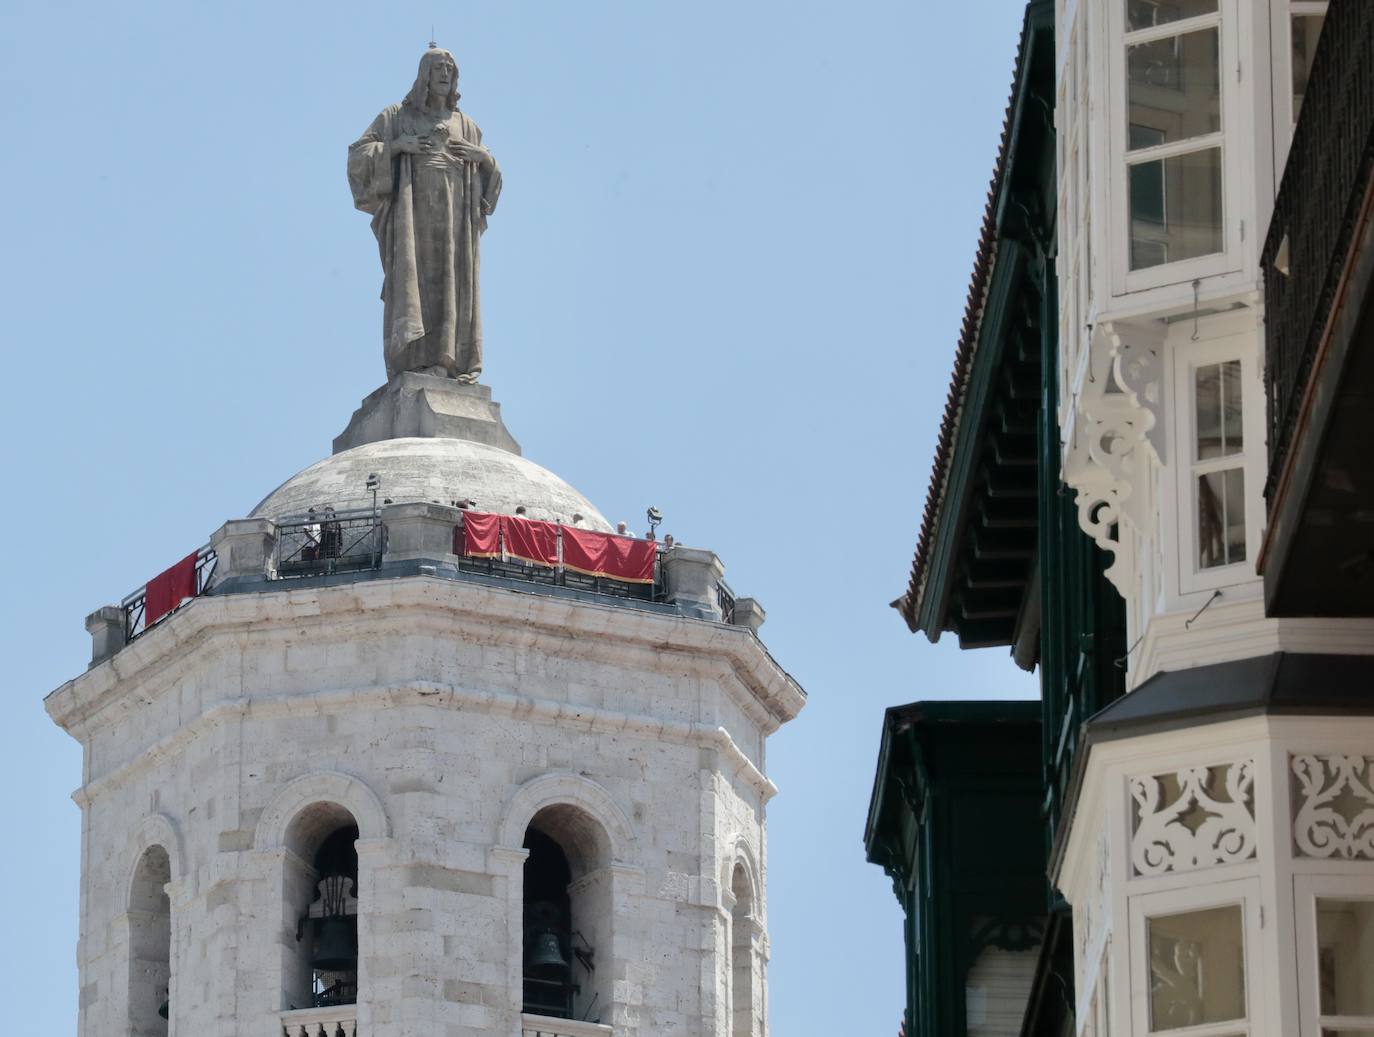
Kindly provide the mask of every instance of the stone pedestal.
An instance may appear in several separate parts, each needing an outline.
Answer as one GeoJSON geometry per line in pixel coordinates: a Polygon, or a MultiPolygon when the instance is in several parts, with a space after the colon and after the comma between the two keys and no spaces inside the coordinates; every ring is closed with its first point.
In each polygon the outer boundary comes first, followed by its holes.
{"type": "Polygon", "coordinates": [[[504,426],[500,413],[500,405],[492,401],[490,387],[482,385],[465,385],[448,378],[407,372],[397,376],[365,398],[345,429],[333,442],[333,453],[337,454],[361,445],[391,439],[411,437],[460,439],[492,446],[519,455],[521,448],[504,426]]]}
{"type": "Polygon", "coordinates": [[[693,617],[720,621],[721,615],[718,586],[724,575],[723,565],[714,553],[707,550],[676,546],[662,554],[662,564],[668,602],[677,604],[693,617]]]}
{"type": "Polygon", "coordinates": [[[89,666],[93,667],[118,652],[125,645],[125,619],[124,610],[118,606],[102,606],[87,616],[85,622],[86,629],[92,638],[92,656],[89,666]]]}
{"type": "Polygon", "coordinates": [[[381,519],[386,529],[386,548],[383,559],[388,562],[420,559],[436,561],[453,560],[454,531],[463,513],[457,508],[421,502],[390,505],[381,509],[381,519]]]}
{"type": "Polygon", "coordinates": [[[733,621],[734,625],[747,627],[757,635],[766,618],[766,613],[763,607],[754,597],[741,597],[736,600],[733,621]]]}
{"type": "Polygon", "coordinates": [[[276,524],[265,518],[249,518],[228,521],[213,534],[210,542],[217,555],[213,586],[218,587],[233,579],[264,579],[272,566],[276,524]]]}

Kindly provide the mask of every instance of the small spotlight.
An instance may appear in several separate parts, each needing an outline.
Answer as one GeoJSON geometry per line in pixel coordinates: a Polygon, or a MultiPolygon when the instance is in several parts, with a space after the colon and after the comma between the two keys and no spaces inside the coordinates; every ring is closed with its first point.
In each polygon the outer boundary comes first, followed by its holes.
{"type": "Polygon", "coordinates": [[[374,473],[370,473],[367,477],[365,487],[367,490],[374,493],[379,490],[381,484],[381,480],[378,474],[374,473]]]}

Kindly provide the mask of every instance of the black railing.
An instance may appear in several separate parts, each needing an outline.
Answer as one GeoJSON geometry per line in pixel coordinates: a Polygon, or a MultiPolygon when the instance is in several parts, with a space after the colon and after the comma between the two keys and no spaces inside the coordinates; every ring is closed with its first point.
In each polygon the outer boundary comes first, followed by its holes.
{"type": "Polygon", "coordinates": [[[377,514],[369,508],[338,512],[324,511],[277,521],[274,548],[274,565],[278,579],[374,569],[380,566],[384,548],[382,524],[377,514]]]}
{"type": "MultiPolygon", "coordinates": [[[[181,607],[180,603],[149,625],[146,621],[146,584],[124,598],[121,603],[124,617],[124,642],[128,643],[144,633],[181,607]]],[[[207,545],[197,551],[195,567],[195,594],[191,597],[198,597],[206,591],[212,581],[217,561],[217,553],[207,545]]]]}
{"type": "Polygon", "coordinates": [[[637,583],[584,574],[558,566],[543,566],[510,559],[475,557],[460,557],[458,567],[460,571],[498,577],[547,586],[563,587],[623,599],[656,602],[663,601],[665,593],[660,566],[656,561],[654,583],[637,583]]]}
{"type": "Polygon", "coordinates": [[[1266,299],[1266,378],[1269,462],[1265,494],[1270,509],[1299,424],[1304,398],[1343,279],[1374,161],[1374,4],[1364,0],[1332,0],[1314,59],[1262,257],[1266,299]]]}
{"type": "Polygon", "coordinates": [[[728,624],[734,624],[736,605],[736,596],[728,585],[722,580],[717,582],[716,589],[717,601],[721,616],[721,621],[728,624]]]}

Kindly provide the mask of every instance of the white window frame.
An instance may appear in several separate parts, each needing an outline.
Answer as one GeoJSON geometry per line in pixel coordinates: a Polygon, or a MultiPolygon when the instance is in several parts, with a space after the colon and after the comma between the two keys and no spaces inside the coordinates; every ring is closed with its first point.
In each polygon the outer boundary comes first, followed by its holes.
{"type": "Polygon", "coordinates": [[[1126,34],[1124,0],[1108,0],[1108,90],[1109,196],[1112,230],[1107,236],[1111,244],[1111,289],[1113,297],[1236,271],[1243,268],[1239,211],[1245,204],[1246,196],[1232,175],[1232,152],[1243,151],[1242,116],[1235,71],[1238,67],[1237,14],[1234,0],[1218,0],[1218,11],[1126,34]],[[1213,27],[1219,30],[1219,79],[1221,86],[1221,128],[1220,132],[1128,152],[1126,53],[1128,46],[1213,27]],[[1131,271],[1130,267],[1129,165],[1196,152],[1220,146],[1222,197],[1222,252],[1131,271]]]}
{"type": "Polygon", "coordinates": [[[1177,566],[1178,585],[1181,594],[1218,589],[1253,580],[1262,519],[1260,503],[1264,473],[1257,470],[1258,459],[1264,454],[1263,397],[1255,365],[1253,340],[1242,335],[1231,335],[1195,343],[1184,341],[1174,345],[1175,448],[1173,452],[1178,475],[1175,481],[1177,566]],[[1246,559],[1206,569],[1198,568],[1197,476],[1203,472],[1239,466],[1243,471],[1246,544],[1246,559]],[[1229,361],[1240,361],[1244,447],[1238,454],[1206,461],[1196,460],[1197,422],[1194,375],[1197,369],[1229,361]]]}
{"type": "Polygon", "coordinates": [[[1158,892],[1132,895],[1129,899],[1129,919],[1131,1032],[1140,1035],[1160,1034],[1169,1037],[1261,1037],[1265,1034],[1263,1012],[1255,1009],[1262,1004],[1257,995],[1263,984],[1263,951],[1260,937],[1261,919],[1261,884],[1257,877],[1211,883],[1199,882],[1194,885],[1158,892]],[[1147,921],[1152,918],[1234,905],[1241,906],[1242,944],[1244,950],[1246,1014],[1243,1018],[1170,1030],[1152,1031],[1149,1027],[1150,970],[1147,921]]]}
{"type": "Polygon", "coordinates": [[[1301,1037],[1319,1037],[1324,1029],[1374,1033],[1374,1025],[1368,1021],[1370,1017],[1326,1016],[1324,1023],[1320,1014],[1316,900],[1321,899],[1359,900],[1374,901],[1374,871],[1367,875],[1324,875],[1302,874],[1294,876],[1295,911],[1300,1028],[1301,1037]]]}
{"type": "Polygon", "coordinates": [[[1304,15],[1326,14],[1328,10],[1327,0],[1290,0],[1286,4],[1280,0],[1272,5],[1271,37],[1273,41],[1274,67],[1271,80],[1273,97],[1273,122],[1275,165],[1275,189],[1282,174],[1291,144],[1294,121],[1292,90],[1292,21],[1294,17],[1304,15]]]}

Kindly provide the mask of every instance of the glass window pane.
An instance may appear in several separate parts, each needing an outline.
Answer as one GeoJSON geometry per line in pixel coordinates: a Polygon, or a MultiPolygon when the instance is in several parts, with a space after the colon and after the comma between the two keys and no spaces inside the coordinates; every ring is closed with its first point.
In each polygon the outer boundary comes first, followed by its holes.
{"type": "Polygon", "coordinates": [[[1302,103],[1311,69],[1313,59],[1325,16],[1321,14],[1295,15],[1292,19],[1291,46],[1291,72],[1293,97],[1292,116],[1295,123],[1302,103]]]}
{"type": "Polygon", "coordinates": [[[1217,11],[1217,0],[1126,0],[1126,25],[1127,31],[1139,30],[1217,11]]]}
{"type": "Polygon", "coordinates": [[[1317,904],[1317,924],[1319,955],[1320,1010],[1323,1015],[1358,1016],[1374,1015],[1374,901],[1349,901],[1318,899],[1317,904]]]}
{"type": "Polygon", "coordinates": [[[1243,469],[1236,467],[1197,476],[1198,532],[1198,569],[1206,569],[1244,561],[1246,556],[1245,531],[1244,484],[1243,469]]]}
{"type": "Polygon", "coordinates": [[[1221,148],[1209,148],[1201,151],[1132,165],[1128,168],[1131,229],[1131,269],[1136,270],[1219,252],[1223,249],[1222,219],[1221,148]]]}
{"type": "Polygon", "coordinates": [[[1237,454],[1243,450],[1242,406],[1240,383],[1240,362],[1236,360],[1200,367],[1195,372],[1196,437],[1196,460],[1205,460],[1237,454]]]}
{"type": "Polygon", "coordinates": [[[1245,988],[1242,917],[1240,905],[1233,905],[1149,919],[1147,924],[1150,968],[1150,1031],[1159,1032],[1245,1017],[1245,988]]]}
{"type": "Polygon", "coordinates": [[[1147,145],[1135,143],[1137,127],[1157,132],[1161,138],[1154,143],[1167,143],[1218,132],[1221,128],[1219,61],[1219,30],[1214,27],[1127,47],[1128,126],[1131,130],[1131,148],[1147,145]]]}

